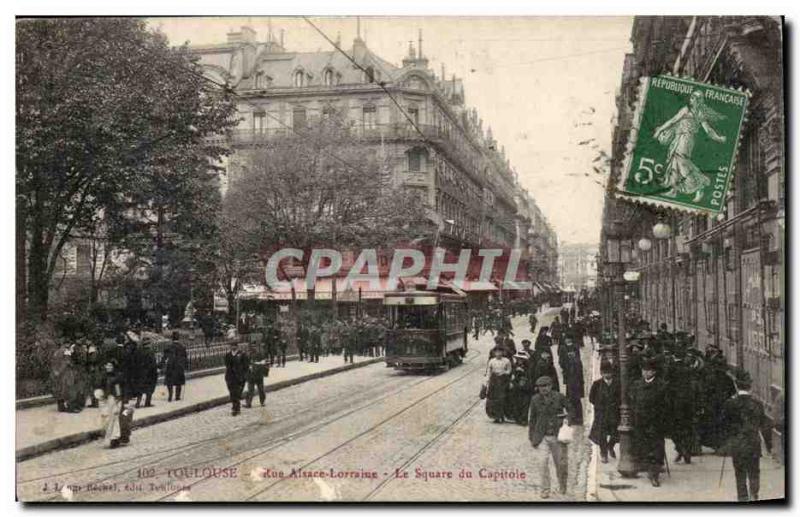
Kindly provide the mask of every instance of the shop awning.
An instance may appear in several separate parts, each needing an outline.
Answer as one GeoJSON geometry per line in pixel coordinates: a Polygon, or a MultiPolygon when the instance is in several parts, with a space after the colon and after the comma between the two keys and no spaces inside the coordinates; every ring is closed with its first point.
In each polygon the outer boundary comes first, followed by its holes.
{"type": "MultiPolygon", "coordinates": [[[[341,302],[358,302],[360,290],[360,299],[382,299],[385,292],[389,291],[388,278],[378,278],[373,281],[363,280],[348,282],[346,278],[336,278],[336,284],[337,300],[341,302]]],[[[292,300],[292,289],[288,283],[277,289],[270,289],[265,286],[256,286],[244,289],[239,295],[239,299],[248,299],[286,301],[292,300]]],[[[333,279],[329,278],[317,279],[314,288],[314,300],[332,300],[333,294],[333,279]]],[[[295,278],[290,282],[295,291],[296,300],[305,300],[309,298],[306,280],[302,278],[295,278]]]]}

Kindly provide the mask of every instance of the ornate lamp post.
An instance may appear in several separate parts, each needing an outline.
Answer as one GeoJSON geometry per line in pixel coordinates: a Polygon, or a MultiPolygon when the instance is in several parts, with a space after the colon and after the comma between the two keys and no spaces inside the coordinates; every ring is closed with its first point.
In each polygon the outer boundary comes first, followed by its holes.
{"type": "Polygon", "coordinates": [[[632,457],[631,426],[631,411],[627,401],[627,393],[629,381],[628,376],[628,354],[627,349],[624,307],[625,285],[626,281],[624,277],[626,264],[631,262],[633,245],[624,233],[622,220],[614,220],[606,239],[606,261],[611,267],[615,267],[614,285],[615,303],[618,315],[617,320],[617,341],[620,369],[620,386],[621,396],[619,433],[620,453],[617,469],[623,477],[636,477],[636,468],[632,457]]]}

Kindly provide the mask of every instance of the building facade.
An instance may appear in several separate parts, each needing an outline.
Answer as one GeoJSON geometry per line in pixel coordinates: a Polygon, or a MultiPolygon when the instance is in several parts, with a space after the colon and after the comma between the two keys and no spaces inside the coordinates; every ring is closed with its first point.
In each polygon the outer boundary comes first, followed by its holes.
{"type": "Polygon", "coordinates": [[[578,292],[587,289],[595,288],[597,276],[597,258],[598,248],[596,244],[565,244],[560,247],[559,254],[559,273],[560,283],[563,288],[578,292]]]}
{"type": "Polygon", "coordinates": [[[618,118],[613,137],[612,175],[618,177],[630,131],[639,77],[668,73],[750,91],[752,95],[726,208],[719,216],[691,215],[675,211],[659,211],[606,197],[601,249],[606,262],[609,258],[604,249],[610,235],[619,236],[619,229],[612,230],[614,221],[622,222],[624,237],[634,244],[643,237],[653,243],[647,251],[632,245],[633,261],[626,268],[639,272],[639,311],[653,325],[665,323],[671,330],[685,330],[695,335],[700,348],[720,347],[729,364],[743,366],[754,377],[753,393],[773,411],[778,411],[785,387],[785,317],[784,264],[785,186],[782,22],[778,18],[748,17],[642,17],[635,20],[632,34],[633,52],[627,55],[617,103],[618,118]],[[670,226],[670,237],[653,240],[652,227],[659,222],[670,226]]]}
{"type": "Polygon", "coordinates": [[[348,48],[336,43],[351,59],[332,47],[329,51],[293,52],[284,48],[281,39],[269,34],[260,42],[252,29],[245,27],[228,34],[226,43],[191,47],[208,77],[216,82],[230,85],[239,97],[240,126],[227,137],[234,150],[226,165],[228,178],[233,179],[245,160],[247,147],[275,135],[284,135],[301,130],[307,122],[334,112],[352,122],[367,151],[381,152],[387,157],[396,185],[418,192],[429,208],[429,217],[439,227],[438,245],[455,249],[466,247],[522,248],[530,270],[540,276],[536,280],[555,281],[557,242],[554,232],[531,197],[521,188],[502,146],[493,137],[492,130],[483,123],[476,110],[466,106],[463,82],[454,76],[446,78],[444,67],[437,76],[423,53],[421,33],[416,48],[411,44],[401,66],[396,66],[372,52],[359,36],[348,48]]]}

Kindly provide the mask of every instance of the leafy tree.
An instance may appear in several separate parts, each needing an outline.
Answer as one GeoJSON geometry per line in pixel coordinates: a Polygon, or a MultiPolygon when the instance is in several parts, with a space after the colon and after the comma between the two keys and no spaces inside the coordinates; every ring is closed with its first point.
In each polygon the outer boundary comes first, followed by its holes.
{"type": "Polygon", "coordinates": [[[291,247],[304,250],[303,269],[307,270],[311,249],[325,247],[341,250],[358,250],[362,248],[386,246],[418,236],[429,223],[425,216],[426,210],[418,197],[394,183],[388,160],[377,148],[361,140],[347,122],[336,116],[313,122],[299,133],[270,139],[248,151],[241,170],[237,172],[224,201],[224,213],[229,217],[231,233],[236,238],[239,254],[266,253],[276,248],[291,247]]]}
{"type": "Polygon", "coordinates": [[[136,238],[145,239],[136,223],[140,216],[156,231],[150,235],[154,249],[163,245],[164,220],[198,235],[205,227],[195,227],[193,215],[209,210],[205,181],[226,150],[209,138],[234,124],[235,106],[228,93],[207,83],[186,48],[171,48],[163,35],[149,31],[141,19],[88,18],[23,20],[17,23],[16,126],[17,244],[19,263],[18,307],[34,320],[45,319],[56,262],[65,244],[74,236],[100,233],[109,245],[132,246],[136,238]]]}

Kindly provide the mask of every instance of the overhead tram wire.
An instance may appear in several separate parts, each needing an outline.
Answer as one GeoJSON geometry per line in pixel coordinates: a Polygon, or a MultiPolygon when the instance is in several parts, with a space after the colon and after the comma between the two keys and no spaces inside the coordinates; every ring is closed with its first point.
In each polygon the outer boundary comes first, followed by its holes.
{"type": "Polygon", "coordinates": [[[369,78],[371,82],[380,87],[397,107],[406,119],[423,139],[426,143],[430,143],[425,135],[420,129],[416,123],[404,109],[394,96],[385,86],[382,82],[375,80],[374,74],[370,75],[366,69],[351,56],[348,54],[306,16],[302,18],[331,45],[369,78]]]}

